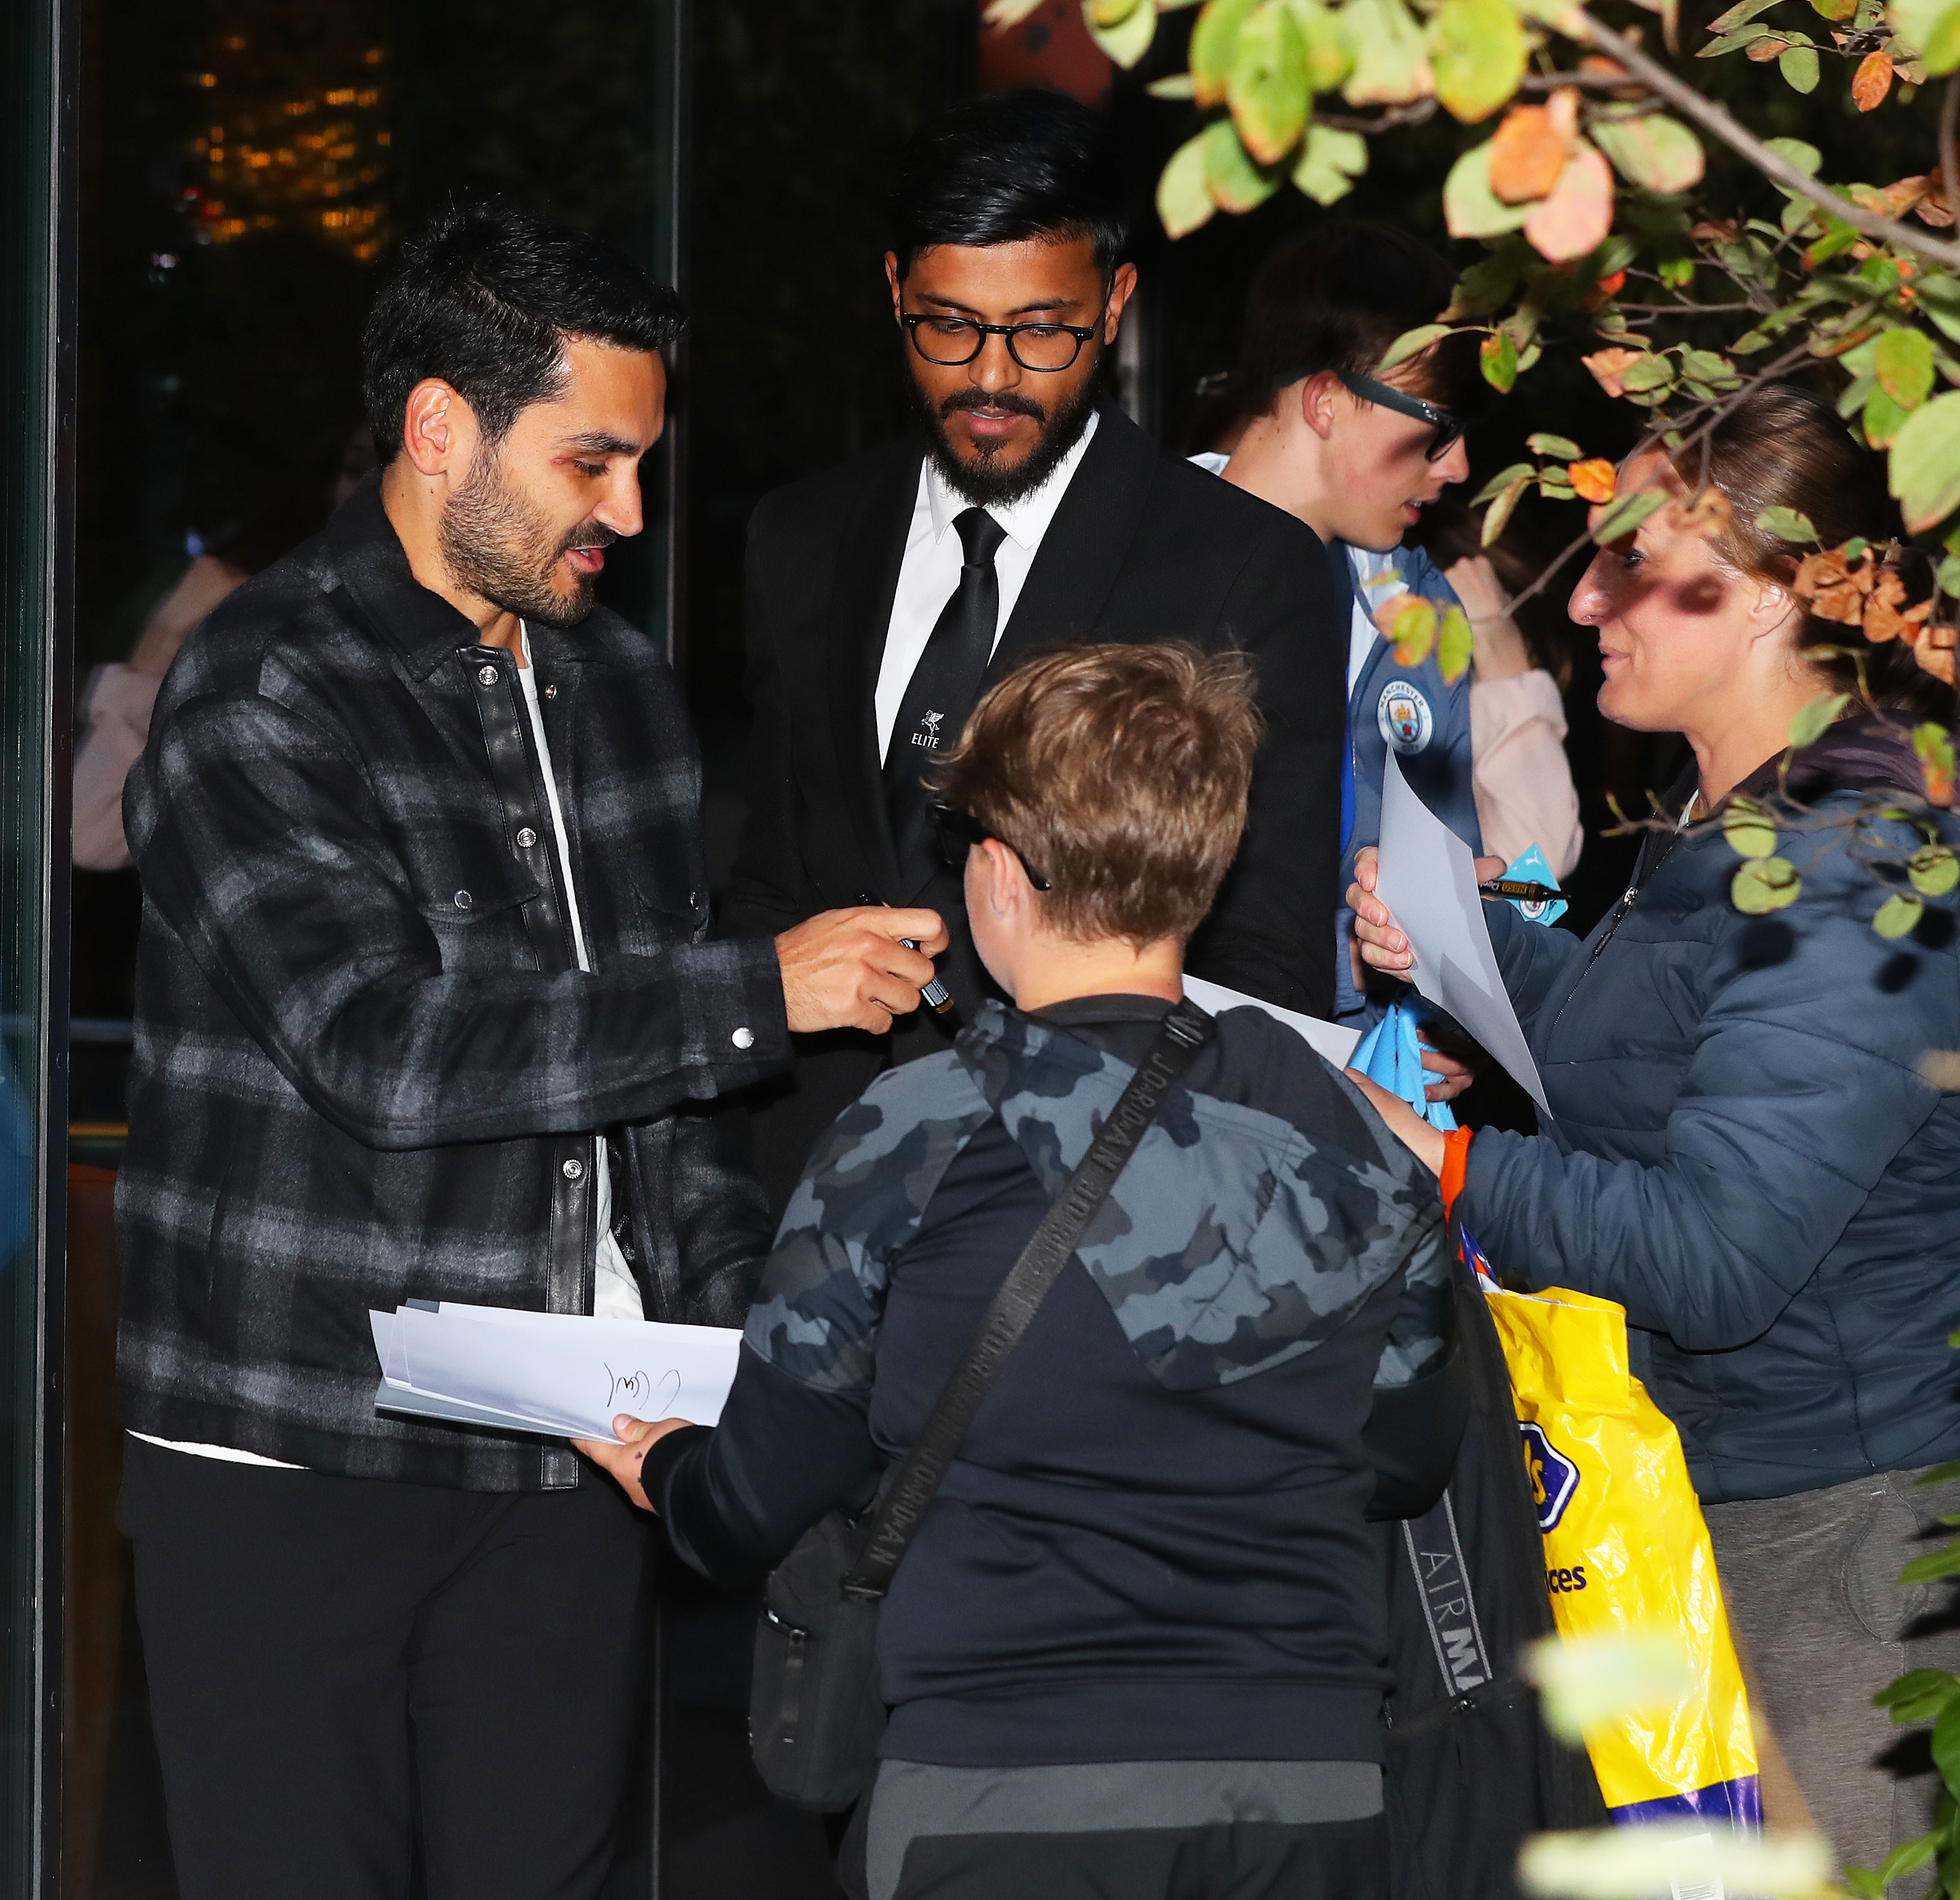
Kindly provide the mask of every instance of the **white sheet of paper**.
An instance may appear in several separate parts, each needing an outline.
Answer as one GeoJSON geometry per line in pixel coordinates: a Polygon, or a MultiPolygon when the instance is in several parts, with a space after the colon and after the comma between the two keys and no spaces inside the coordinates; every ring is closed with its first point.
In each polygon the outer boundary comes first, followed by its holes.
{"type": "Polygon", "coordinates": [[[1288,1010],[1186,974],[1182,979],[1185,996],[1214,1016],[1234,1008],[1248,1006],[1259,1009],[1300,1035],[1335,1067],[1345,1067],[1361,1038],[1360,1032],[1335,1023],[1288,1010]]]}
{"type": "Polygon", "coordinates": [[[1408,786],[1391,748],[1385,766],[1380,823],[1378,894],[1409,940],[1417,959],[1411,974],[1418,992],[1449,1013],[1548,1113],[1542,1082],[1500,977],[1490,939],[1471,849],[1437,818],[1408,786]]]}
{"type": "Polygon", "coordinates": [[[620,1412],[648,1419],[680,1416],[706,1425],[716,1423],[734,1376],[740,1330],[525,1312],[447,1304],[434,1312],[411,1307],[370,1315],[378,1352],[390,1409],[416,1400],[438,1402],[409,1406],[425,1414],[571,1436],[612,1439],[612,1419],[620,1412]]]}

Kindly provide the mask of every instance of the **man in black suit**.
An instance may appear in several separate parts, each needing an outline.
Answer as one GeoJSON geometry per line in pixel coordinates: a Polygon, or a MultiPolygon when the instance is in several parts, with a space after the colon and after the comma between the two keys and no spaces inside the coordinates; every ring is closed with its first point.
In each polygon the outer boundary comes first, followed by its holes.
{"type": "Polygon", "coordinates": [[[1058,94],[996,94],[955,108],[915,138],[896,167],[887,277],[922,433],[765,497],[751,523],[747,567],[747,661],[756,722],[746,784],[749,811],[723,927],[733,933],[776,933],[818,911],[858,902],[931,906],[946,920],[952,943],[939,967],[952,1006],[898,1018],[885,1036],[845,1031],[801,1039],[794,1079],[758,1116],[759,1158],[774,1202],[783,1203],[816,1136],[883,1066],[934,1049],[991,992],[965,926],[960,882],[935,851],[927,809],[934,753],[953,745],[982,691],[1032,650],[1069,643],[1173,640],[1252,657],[1265,727],[1243,847],[1189,961],[1194,973],[1298,1011],[1331,1015],[1332,922],[1340,841],[1345,647],[1323,547],[1298,519],[1163,453],[1101,395],[1102,359],[1112,351],[1137,272],[1122,262],[1123,188],[1094,114],[1058,94]]]}

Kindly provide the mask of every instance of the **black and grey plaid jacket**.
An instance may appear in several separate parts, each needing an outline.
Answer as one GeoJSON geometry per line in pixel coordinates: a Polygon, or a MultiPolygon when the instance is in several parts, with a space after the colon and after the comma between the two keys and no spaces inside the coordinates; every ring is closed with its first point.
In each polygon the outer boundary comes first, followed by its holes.
{"type": "Polygon", "coordinates": [[[595,1132],[611,1132],[648,1317],[739,1324],[768,1241],[766,1209],[702,1104],[781,1068],[788,1047],[778,962],[767,939],[709,942],[695,749],[672,672],[650,642],[603,608],[570,632],[533,628],[530,640],[593,972],[575,967],[542,783],[514,659],[414,580],[372,479],[320,534],[237,593],[192,637],[170,674],[126,796],[126,828],[145,888],[129,1136],[116,1203],[124,1276],[119,1375],[124,1422],[158,1436],[231,1446],[327,1471],[503,1492],[574,1485],[577,1462],[566,1449],[379,1415],[368,1311],[417,1298],[590,1312],[595,1245],[595,1132]]]}

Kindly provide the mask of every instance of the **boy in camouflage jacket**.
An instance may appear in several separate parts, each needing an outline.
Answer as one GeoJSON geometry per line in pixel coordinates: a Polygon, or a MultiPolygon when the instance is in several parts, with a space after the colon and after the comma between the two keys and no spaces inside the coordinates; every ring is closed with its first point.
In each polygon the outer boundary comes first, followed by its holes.
{"type": "MultiPolygon", "coordinates": [[[[991,1387],[884,1603],[878,1645],[890,1721],[867,1819],[863,1890],[880,1900],[916,1895],[1386,1895],[1380,1707],[1387,1680],[1383,1547],[1368,1519],[1427,1508],[1446,1478],[1458,1435],[1443,1210],[1433,1186],[1349,1081],[1261,1010],[1225,1012],[991,1387]]],[[[763,1574],[824,1511],[867,1504],[887,1463],[910,1444],[990,1300],[1180,996],[1181,952],[1236,849],[1258,725],[1242,666],[1172,647],[1102,646],[1030,662],[983,700],[945,777],[941,826],[965,870],[975,945],[1015,1008],[988,1004],[951,1051],[882,1076],[821,1142],[786,1213],[747,1328],[738,1377],[717,1428],[621,1422],[630,1446],[586,1447],[667,1523],[683,1558],[724,1581],[763,1574]]]]}

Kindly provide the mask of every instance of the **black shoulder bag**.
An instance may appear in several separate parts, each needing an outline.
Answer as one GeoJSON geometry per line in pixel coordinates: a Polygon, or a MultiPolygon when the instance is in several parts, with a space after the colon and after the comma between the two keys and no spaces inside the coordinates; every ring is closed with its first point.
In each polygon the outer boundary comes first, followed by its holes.
{"type": "Polygon", "coordinates": [[[768,1580],[754,1655],[750,1709],[751,1749],[762,1778],[773,1794],[809,1810],[841,1811],[867,1793],[877,1769],[876,1749],[888,1718],[877,1679],[876,1638],[880,1605],[985,1394],[1173,1087],[1211,1033],[1212,1018],[1188,1000],[1176,1006],[1098,1135],[996,1293],[963,1360],[939,1394],[919,1435],[867,1520],[832,1512],[808,1532],[768,1580]]]}

